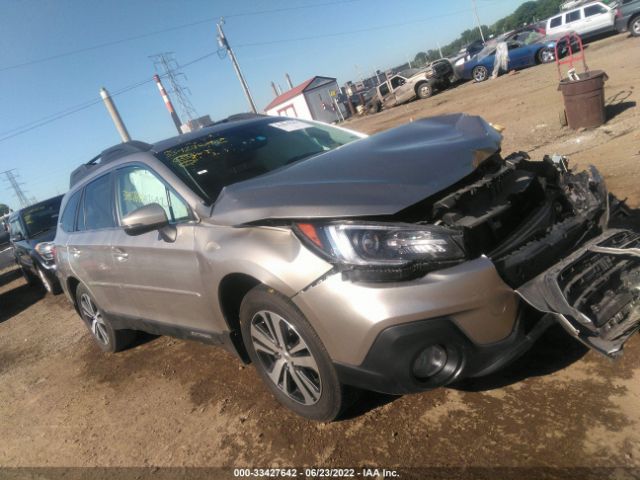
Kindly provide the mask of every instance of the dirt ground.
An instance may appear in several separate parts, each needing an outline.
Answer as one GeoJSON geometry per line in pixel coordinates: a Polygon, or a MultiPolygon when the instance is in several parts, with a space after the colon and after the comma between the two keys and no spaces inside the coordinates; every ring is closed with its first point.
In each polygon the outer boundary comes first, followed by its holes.
{"type": "MultiPolygon", "coordinates": [[[[452,467],[449,476],[464,476],[477,467],[607,467],[602,476],[629,478],[640,476],[640,338],[636,335],[626,346],[624,356],[615,362],[586,350],[558,329],[552,329],[519,361],[493,376],[449,388],[400,397],[368,394],[341,420],[327,425],[306,421],[281,408],[262,385],[252,367],[246,367],[222,349],[168,338],[154,338],[118,355],[101,354],[64,296],[51,296],[26,286],[17,270],[5,269],[0,274],[0,467],[113,466],[122,467],[303,466],[452,467]]],[[[598,129],[576,132],[560,127],[557,114],[561,104],[555,65],[540,66],[480,84],[465,84],[430,98],[347,123],[350,128],[372,133],[425,116],[456,112],[478,114],[504,127],[504,152],[527,150],[536,159],[547,153],[568,154],[573,164],[594,164],[604,173],[611,191],[634,207],[640,207],[640,114],[637,105],[640,74],[640,39],[619,35],[590,44],[586,54],[590,68],[607,71],[606,97],[609,122],[598,129]]],[[[485,477],[496,478],[489,470],[485,477]]]]}

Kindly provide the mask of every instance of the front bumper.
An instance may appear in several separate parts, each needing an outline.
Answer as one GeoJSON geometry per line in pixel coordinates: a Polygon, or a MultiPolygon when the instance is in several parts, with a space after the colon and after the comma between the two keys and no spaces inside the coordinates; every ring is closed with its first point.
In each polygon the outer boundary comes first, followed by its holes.
{"type": "Polygon", "coordinates": [[[629,337],[640,329],[640,234],[621,230],[608,230],[514,291],[503,282],[491,261],[485,256],[413,281],[391,284],[363,284],[343,280],[340,273],[333,273],[296,295],[292,299],[313,325],[328,351],[343,383],[385,393],[399,394],[419,391],[447,384],[459,378],[486,375],[505,365],[529,348],[551,323],[558,322],[573,336],[595,350],[610,356],[618,354],[629,337]],[[445,376],[437,376],[427,381],[418,381],[410,371],[419,351],[431,345],[445,346],[453,361],[445,376]],[[532,323],[523,316],[531,309],[521,304],[519,296],[539,312],[532,323]]]}
{"type": "Polygon", "coordinates": [[[640,329],[640,234],[624,230],[610,229],[605,232],[521,287],[517,291],[525,301],[538,310],[552,314],[569,333],[589,347],[608,356],[615,356],[620,353],[625,342],[640,329]]]}
{"type": "Polygon", "coordinates": [[[474,344],[455,324],[450,318],[444,317],[390,327],[379,335],[363,363],[358,366],[335,364],[340,379],[343,383],[368,390],[395,395],[419,392],[451,383],[458,379],[488,375],[511,362],[528,350],[547,328],[556,321],[548,314],[538,321],[528,330],[525,325],[531,324],[524,317],[529,314],[523,310],[516,322],[512,333],[505,339],[494,344],[484,345],[474,344]],[[410,366],[423,348],[431,344],[442,344],[446,343],[448,355],[451,362],[442,373],[427,380],[419,380],[411,372],[410,366]]]}

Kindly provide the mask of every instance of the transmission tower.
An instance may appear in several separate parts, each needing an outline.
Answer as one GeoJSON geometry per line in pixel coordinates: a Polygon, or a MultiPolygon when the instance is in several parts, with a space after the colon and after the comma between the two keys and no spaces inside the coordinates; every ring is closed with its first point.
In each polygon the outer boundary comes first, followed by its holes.
{"type": "Polygon", "coordinates": [[[173,95],[177,102],[181,111],[183,120],[186,117],[189,121],[197,117],[197,113],[189,98],[191,91],[183,83],[187,78],[184,74],[179,71],[180,66],[176,60],[173,52],[164,52],[159,54],[148,56],[153,61],[156,72],[167,79],[169,84],[169,92],[173,95]]]}
{"type": "Polygon", "coordinates": [[[11,169],[0,173],[6,176],[5,182],[6,180],[14,191],[14,192],[20,204],[21,208],[23,208],[30,205],[31,203],[27,198],[25,193],[21,188],[22,183],[18,182],[17,178],[14,174],[15,169],[11,169]]]}

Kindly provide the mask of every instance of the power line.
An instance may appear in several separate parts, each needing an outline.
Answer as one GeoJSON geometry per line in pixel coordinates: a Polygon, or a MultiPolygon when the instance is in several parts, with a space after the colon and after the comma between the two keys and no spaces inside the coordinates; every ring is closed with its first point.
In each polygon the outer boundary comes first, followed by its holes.
{"type": "Polygon", "coordinates": [[[5,175],[8,182],[10,186],[13,190],[22,208],[29,206],[30,203],[21,187],[22,183],[18,182],[17,177],[14,173],[15,169],[10,169],[0,173],[5,175]]]}
{"type": "MultiPolygon", "coordinates": [[[[423,23],[434,19],[461,14],[471,11],[469,9],[418,19],[410,21],[386,24],[368,28],[302,37],[276,40],[262,42],[241,44],[236,46],[236,48],[296,42],[307,40],[334,37],[379,30],[414,24],[423,23]]],[[[0,142],[4,141],[63,118],[101,103],[100,99],[88,101],[42,118],[7,131],[0,133],[0,142]]],[[[111,93],[112,97],[122,94],[146,84],[155,81],[152,77],[122,88],[111,93]]],[[[205,54],[182,65],[179,67],[184,68],[210,57],[218,54],[218,50],[205,54]]],[[[301,6],[257,12],[254,14],[289,10],[304,8],[301,6]]],[[[315,6],[335,4],[344,2],[329,2],[324,4],[315,4],[315,6]]],[[[236,14],[232,16],[251,15],[255,13],[246,13],[244,14],[236,14]]],[[[167,77],[166,72],[159,77],[167,77]]],[[[201,22],[211,21],[208,19],[201,22]]]]}
{"type": "MultiPolygon", "coordinates": [[[[69,116],[98,104],[102,103],[102,99],[90,100],[77,105],[22,125],[13,129],[0,133],[0,142],[10,139],[45,125],[69,116]]],[[[129,85],[109,93],[112,97],[123,94],[137,88],[149,83],[154,82],[154,78],[150,78],[129,85]]],[[[181,69],[187,67],[217,54],[217,51],[213,51],[199,57],[181,65],[181,69]]],[[[163,73],[160,77],[165,77],[163,73]]]]}
{"type": "MultiPolygon", "coordinates": [[[[0,72],[16,69],[62,58],[103,48],[162,34],[195,26],[216,21],[221,16],[216,16],[170,27],[106,42],[61,53],[16,64],[0,67],[0,72]]],[[[309,5],[305,5],[273,9],[224,15],[224,17],[229,18],[252,16],[270,13],[281,13],[281,12],[343,4],[356,2],[362,0],[343,0],[341,1],[334,1],[309,5]]]]}
{"type": "Polygon", "coordinates": [[[236,45],[236,48],[251,47],[284,43],[289,43],[301,41],[334,37],[367,32],[414,24],[423,23],[434,19],[457,15],[470,12],[472,9],[467,9],[459,11],[428,17],[405,22],[393,23],[366,28],[325,34],[321,34],[309,36],[276,40],[241,44],[236,45]]]}
{"type": "Polygon", "coordinates": [[[180,107],[183,117],[189,120],[193,120],[197,115],[196,111],[189,98],[190,90],[181,83],[181,77],[186,78],[184,74],[178,71],[180,67],[174,56],[174,52],[165,52],[148,57],[153,61],[156,71],[160,68],[164,71],[164,76],[168,79],[170,87],[170,92],[174,94],[180,107]]]}

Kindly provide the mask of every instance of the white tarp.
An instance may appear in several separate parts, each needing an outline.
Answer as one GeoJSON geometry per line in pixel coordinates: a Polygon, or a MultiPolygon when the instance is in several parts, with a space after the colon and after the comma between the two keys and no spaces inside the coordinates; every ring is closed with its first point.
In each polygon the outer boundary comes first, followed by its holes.
{"type": "Polygon", "coordinates": [[[508,71],[508,63],[509,59],[508,54],[508,47],[506,42],[499,42],[496,47],[495,57],[494,62],[494,67],[492,75],[492,78],[497,78],[500,70],[508,71]]]}

